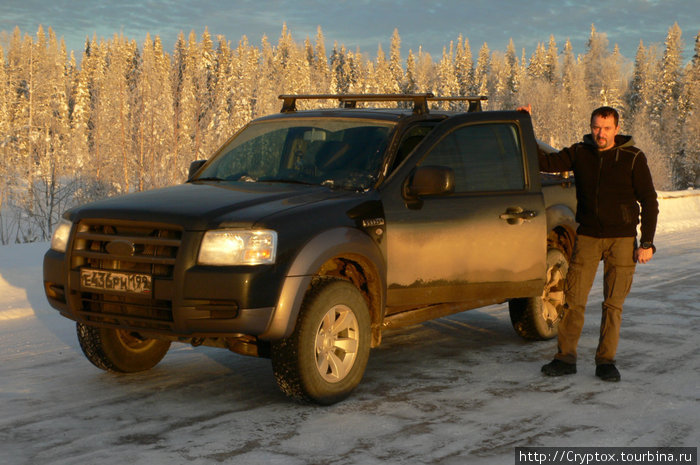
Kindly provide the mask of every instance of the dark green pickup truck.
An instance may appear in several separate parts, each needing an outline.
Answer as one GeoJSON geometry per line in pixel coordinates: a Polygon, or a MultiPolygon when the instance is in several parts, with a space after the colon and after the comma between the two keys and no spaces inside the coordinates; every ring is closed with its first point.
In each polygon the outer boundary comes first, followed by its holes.
{"type": "Polygon", "coordinates": [[[207,161],[194,162],[185,184],[108,199],[69,210],[57,227],[44,260],[44,288],[50,304],[76,323],[78,338],[85,355],[94,365],[109,371],[131,372],[149,369],[163,358],[172,342],[221,347],[242,354],[269,357],[280,389],[294,398],[328,404],[344,399],[361,381],[371,348],[380,345],[383,330],[508,300],[513,327],[525,338],[538,339],[555,336],[564,278],[575,235],[575,195],[571,179],[540,175],[538,167],[537,146],[529,115],[517,112],[481,111],[482,98],[434,97],[430,94],[409,95],[285,95],[281,113],[254,120],[234,136],[207,161]],[[337,108],[296,111],[302,98],[339,101],[337,108]],[[467,113],[429,110],[433,101],[470,104],[467,113]]]}

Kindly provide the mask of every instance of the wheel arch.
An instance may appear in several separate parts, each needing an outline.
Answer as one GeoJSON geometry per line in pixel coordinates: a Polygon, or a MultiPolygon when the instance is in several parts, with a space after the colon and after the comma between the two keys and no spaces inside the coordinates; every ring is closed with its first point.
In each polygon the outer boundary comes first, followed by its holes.
{"type": "Polygon", "coordinates": [[[384,258],[378,246],[366,233],[355,229],[342,227],[324,231],[308,241],[295,257],[284,280],[275,310],[266,330],[259,338],[266,340],[274,340],[288,337],[294,330],[304,296],[314,278],[326,276],[339,278],[349,281],[359,289],[368,305],[372,328],[372,347],[379,345],[381,338],[381,323],[383,319],[386,299],[386,267],[384,258]]]}
{"type": "Polygon", "coordinates": [[[569,259],[572,255],[576,234],[577,225],[574,212],[567,206],[559,204],[546,208],[548,237],[547,235],[547,248],[557,248],[563,251],[569,259]]]}

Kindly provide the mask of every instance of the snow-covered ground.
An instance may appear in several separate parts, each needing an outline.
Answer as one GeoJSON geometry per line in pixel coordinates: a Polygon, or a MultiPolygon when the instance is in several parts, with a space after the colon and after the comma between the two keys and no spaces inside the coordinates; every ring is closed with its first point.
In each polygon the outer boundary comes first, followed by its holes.
{"type": "Polygon", "coordinates": [[[381,463],[496,464],[513,463],[515,446],[699,446],[700,435],[700,192],[660,193],[661,213],[657,237],[658,253],[649,265],[638,266],[633,289],[626,303],[618,361],[623,381],[605,384],[594,376],[593,355],[597,341],[602,285],[598,278],[589,302],[588,317],[580,343],[579,373],[565,378],[544,378],[538,370],[553,356],[555,341],[528,343],[518,338],[512,329],[505,304],[472,311],[387,333],[380,348],[373,350],[363,383],[347,401],[328,407],[301,405],[288,401],[276,388],[268,360],[243,357],[223,350],[175,345],[156,369],[137,375],[113,375],[94,368],[82,355],[74,333],[74,324],[49,307],[42,292],[41,263],[47,243],[0,247],[0,464],[199,464],[222,463],[259,464],[368,464],[381,463]]]}

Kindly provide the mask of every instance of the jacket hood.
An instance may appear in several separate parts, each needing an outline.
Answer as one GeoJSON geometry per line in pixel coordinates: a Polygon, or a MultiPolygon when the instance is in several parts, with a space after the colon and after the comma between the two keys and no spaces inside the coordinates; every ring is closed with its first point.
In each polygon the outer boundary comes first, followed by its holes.
{"type": "Polygon", "coordinates": [[[185,184],[130,194],[103,200],[72,209],[69,214],[72,221],[78,221],[84,218],[98,218],[155,222],[179,225],[188,230],[204,230],[224,224],[252,225],[264,218],[291,209],[328,199],[335,198],[343,194],[322,186],[258,183],[189,183],[185,184]]]}
{"type": "MultiPolygon", "coordinates": [[[[619,148],[630,147],[634,145],[634,141],[631,135],[619,135],[619,134],[615,136],[615,144],[613,148],[619,148]]],[[[594,138],[592,134],[586,134],[583,138],[584,145],[592,146],[597,149],[597,145],[594,138]]]]}

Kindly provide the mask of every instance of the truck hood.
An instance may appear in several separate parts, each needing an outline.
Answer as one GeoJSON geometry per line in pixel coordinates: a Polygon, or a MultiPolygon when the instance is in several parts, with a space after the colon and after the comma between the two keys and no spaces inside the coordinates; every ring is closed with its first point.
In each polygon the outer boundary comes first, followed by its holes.
{"type": "Polygon", "coordinates": [[[251,183],[208,183],[190,183],[120,196],[103,200],[72,209],[69,213],[71,220],[75,222],[85,218],[96,218],[154,222],[179,225],[188,230],[206,230],[224,225],[249,226],[265,217],[293,208],[345,195],[342,191],[333,191],[327,187],[289,184],[251,183]]]}

